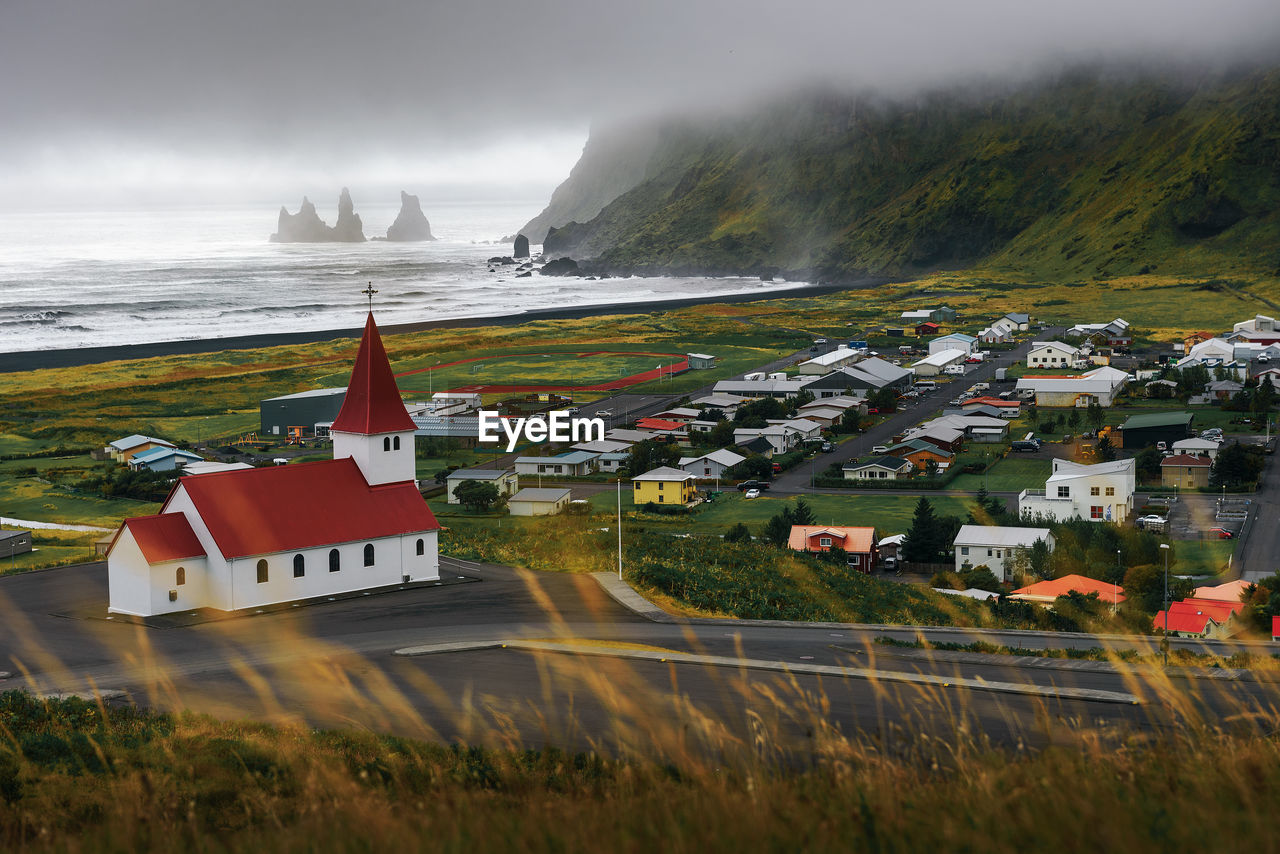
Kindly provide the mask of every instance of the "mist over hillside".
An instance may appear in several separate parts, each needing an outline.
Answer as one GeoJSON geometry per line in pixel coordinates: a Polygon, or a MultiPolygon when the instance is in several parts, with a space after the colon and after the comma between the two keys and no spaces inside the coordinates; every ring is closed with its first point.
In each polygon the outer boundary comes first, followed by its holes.
{"type": "Polygon", "coordinates": [[[651,124],[644,135],[593,134],[578,165],[529,233],[552,227],[545,249],[615,268],[719,273],[770,272],[838,280],[872,274],[902,274],[979,264],[1058,277],[1088,277],[1154,272],[1218,273],[1231,270],[1274,275],[1280,264],[1280,75],[1276,68],[1209,72],[1078,68],[1013,88],[952,88],[897,99],[824,90],[717,117],[687,115],[651,124]]]}

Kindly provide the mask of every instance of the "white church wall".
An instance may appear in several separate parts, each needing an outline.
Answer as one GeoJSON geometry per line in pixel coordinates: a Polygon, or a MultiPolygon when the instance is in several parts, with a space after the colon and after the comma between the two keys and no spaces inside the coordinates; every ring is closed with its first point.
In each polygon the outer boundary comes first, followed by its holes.
{"type": "Polygon", "coordinates": [[[209,606],[207,561],[203,556],[154,564],[149,567],[150,614],[154,615],[194,609],[209,606]],[[184,584],[177,584],[178,568],[183,570],[184,584]],[[175,592],[176,599],[170,602],[169,591],[175,592]]]}
{"type": "Polygon", "coordinates": [[[423,581],[438,580],[440,575],[438,554],[437,531],[433,531],[415,535],[406,535],[401,541],[403,574],[408,575],[411,581],[423,581]],[[417,543],[420,539],[423,543],[423,555],[417,555],[417,543]]]}
{"type": "MultiPolygon", "coordinates": [[[[225,610],[233,609],[229,565],[223,557],[213,537],[183,485],[180,483],[165,505],[162,512],[176,512],[183,513],[208,557],[202,571],[203,579],[201,594],[204,598],[204,606],[225,610]]],[[[194,599],[194,594],[188,594],[188,599],[194,599]]]]}
{"type": "Polygon", "coordinates": [[[127,526],[117,538],[108,557],[109,612],[142,616],[151,615],[151,596],[150,575],[146,560],[127,526]]]}

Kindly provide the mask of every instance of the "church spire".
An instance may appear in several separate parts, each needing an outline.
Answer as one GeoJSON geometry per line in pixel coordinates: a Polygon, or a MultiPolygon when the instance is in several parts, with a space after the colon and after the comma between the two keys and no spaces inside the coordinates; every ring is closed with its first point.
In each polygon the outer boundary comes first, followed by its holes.
{"type": "Polygon", "coordinates": [[[416,430],[415,426],[408,414],[401,397],[371,311],[368,316],[361,342],[342,407],[330,431],[367,435],[416,430]]]}

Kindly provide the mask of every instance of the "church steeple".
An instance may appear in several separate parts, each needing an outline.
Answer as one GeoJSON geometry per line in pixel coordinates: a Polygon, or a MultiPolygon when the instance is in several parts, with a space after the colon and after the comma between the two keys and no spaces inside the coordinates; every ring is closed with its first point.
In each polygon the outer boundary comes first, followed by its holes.
{"type": "Polygon", "coordinates": [[[349,457],[355,461],[370,484],[399,482],[415,479],[414,432],[416,428],[402,400],[376,325],[370,311],[341,410],[330,429],[333,440],[334,459],[349,457]]]}
{"type": "Polygon", "coordinates": [[[370,312],[342,407],[330,430],[369,435],[411,430],[415,427],[403,403],[373,316],[370,312]]]}

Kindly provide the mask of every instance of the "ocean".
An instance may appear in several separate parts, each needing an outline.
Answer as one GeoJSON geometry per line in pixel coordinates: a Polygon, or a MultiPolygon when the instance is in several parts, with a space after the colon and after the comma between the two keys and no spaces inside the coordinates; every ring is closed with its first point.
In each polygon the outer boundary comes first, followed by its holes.
{"type": "MultiPolygon", "coordinates": [[[[597,280],[546,277],[516,278],[512,267],[489,272],[488,257],[512,254],[510,243],[500,242],[541,210],[542,202],[432,204],[424,199],[424,211],[438,240],[431,243],[271,244],[278,208],[219,207],[81,212],[3,213],[0,222],[0,352],[105,346],[355,327],[361,324],[367,303],[361,292],[370,281],[378,291],[373,302],[379,322],[385,325],[453,318],[504,315],[523,311],[777,290],[781,286],[751,278],[665,277],[597,280]]],[[[356,199],[366,236],[383,236],[400,206],[365,204],[356,199]]],[[[318,203],[320,217],[332,225],[336,218],[336,202],[318,203]]]]}

